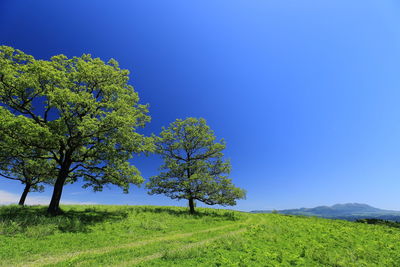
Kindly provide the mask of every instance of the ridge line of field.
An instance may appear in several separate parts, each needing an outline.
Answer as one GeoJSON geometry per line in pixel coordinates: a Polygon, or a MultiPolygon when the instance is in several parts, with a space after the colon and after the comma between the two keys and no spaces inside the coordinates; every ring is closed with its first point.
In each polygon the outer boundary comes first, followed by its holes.
{"type": "MultiPolygon", "coordinates": [[[[248,230],[247,228],[243,228],[238,230],[224,234],[207,239],[197,242],[191,244],[187,244],[178,248],[170,250],[169,252],[174,252],[191,249],[192,248],[199,247],[225,237],[231,236],[242,233],[248,230]]],[[[121,263],[121,264],[114,265],[112,266],[119,267],[130,266],[134,265],[148,261],[157,259],[162,258],[165,254],[165,252],[158,252],[153,254],[136,258],[131,261],[121,263]]]]}
{"type": "Polygon", "coordinates": [[[236,223],[229,223],[231,224],[201,230],[193,232],[177,233],[173,235],[164,236],[156,237],[150,240],[142,240],[124,244],[117,246],[108,246],[81,251],[71,252],[60,254],[42,258],[29,262],[22,263],[16,266],[22,266],[26,267],[33,266],[42,266],[47,264],[51,264],[58,263],[71,258],[84,255],[91,254],[101,254],[111,252],[118,249],[123,249],[143,246],[145,245],[162,241],[172,240],[191,236],[196,234],[208,232],[212,232],[231,227],[232,226],[241,225],[246,223],[250,220],[249,218],[243,222],[235,224],[236,223]]]}

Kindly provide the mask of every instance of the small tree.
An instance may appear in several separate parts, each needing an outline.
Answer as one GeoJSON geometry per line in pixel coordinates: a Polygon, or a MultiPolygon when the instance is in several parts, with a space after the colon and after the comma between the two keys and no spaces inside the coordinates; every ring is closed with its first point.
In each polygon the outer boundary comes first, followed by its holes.
{"type": "Polygon", "coordinates": [[[132,157],[132,153],[138,153],[150,151],[152,147],[151,139],[136,132],[137,128],[142,127],[150,120],[147,105],[140,105],[138,95],[128,83],[129,70],[120,69],[117,62],[112,59],[106,63],[98,58],[93,58],[89,55],[84,55],[70,59],[63,55],[54,56],[49,60],[37,60],[21,51],[5,46],[0,46],[0,131],[11,139],[15,147],[22,147],[26,150],[39,150],[44,152],[29,158],[33,160],[39,159],[54,162],[56,174],[52,198],[48,210],[52,215],[60,212],[59,205],[64,185],[70,181],[73,182],[80,178],[85,181],[84,187],[92,186],[95,191],[100,191],[105,184],[113,184],[121,187],[127,193],[130,184],[139,185],[144,181],[137,168],[129,164],[128,160],[132,157]]]}
{"type": "Polygon", "coordinates": [[[24,185],[24,189],[19,201],[19,205],[24,205],[27,196],[29,192],[42,192],[44,189],[43,183],[47,183],[50,184],[54,182],[54,178],[56,175],[55,166],[55,162],[50,160],[39,158],[45,154],[39,150],[27,150],[24,146],[17,147],[11,138],[1,132],[0,135],[0,176],[9,179],[19,181],[24,185]]]}
{"type": "Polygon", "coordinates": [[[234,186],[231,181],[227,176],[230,172],[231,166],[229,161],[224,161],[222,152],[225,148],[225,141],[215,142],[216,138],[204,119],[190,118],[183,120],[178,119],[167,128],[163,128],[160,137],[156,137],[156,151],[162,156],[164,163],[161,167],[162,172],[159,175],[151,177],[149,182],[146,186],[150,189],[149,194],[163,194],[173,199],[188,199],[191,214],[195,212],[195,200],[211,205],[219,204],[222,205],[236,205],[236,199],[241,199],[245,197],[245,191],[234,186]]]}
{"type": "Polygon", "coordinates": [[[52,163],[46,160],[34,160],[27,158],[13,158],[12,161],[5,164],[0,168],[0,176],[9,179],[19,181],[24,185],[24,189],[19,201],[18,205],[24,205],[27,196],[29,192],[42,192],[44,188],[43,184],[45,183],[52,184],[55,176],[55,170],[53,165],[52,167],[52,163]]]}

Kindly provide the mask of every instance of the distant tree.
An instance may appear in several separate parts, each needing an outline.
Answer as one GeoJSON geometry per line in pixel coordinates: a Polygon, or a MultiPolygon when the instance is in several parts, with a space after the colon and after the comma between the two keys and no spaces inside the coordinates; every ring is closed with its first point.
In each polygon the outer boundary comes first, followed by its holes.
{"type": "Polygon", "coordinates": [[[9,179],[19,181],[24,185],[24,189],[19,201],[19,205],[24,205],[27,196],[29,192],[42,192],[44,188],[43,184],[46,183],[50,184],[54,183],[54,177],[56,177],[55,162],[50,160],[39,158],[45,155],[39,150],[27,150],[27,148],[23,146],[17,147],[15,142],[1,131],[0,133],[0,176],[9,179]]]}
{"type": "Polygon", "coordinates": [[[57,55],[48,60],[37,60],[19,50],[6,46],[0,46],[0,131],[14,142],[15,147],[23,147],[27,150],[39,150],[43,152],[38,155],[32,155],[31,159],[47,160],[55,163],[56,174],[52,196],[48,211],[51,215],[60,213],[59,205],[64,184],[82,178],[85,182],[83,187],[92,186],[95,191],[100,191],[105,184],[113,184],[121,187],[127,193],[130,183],[138,185],[144,181],[137,168],[129,164],[128,160],[132,157],[132,153],[138,153],[150,151],[152,147],[151,139],[136,132],[137,128],[145,125],[150,119],[147,105],[140,105],[138,95],[128,83],[129,70],[120,69],[117,62],[112,59],[106,63],[87,54],[69,59],[63,55],[57,55]]]}
{"type": "Polygon", "coordinates": [[[204,119],[190,118],[183,120],[178,119],[167,128],[163,128],[160,137],[156,137],[156,151],[162,156],[164,163],[161,167],[162,172],[159,175],[151,177],[149,182],[146,186],[150,189],[149,194],[163,194],[173,199],[188,199],[191,214],[195,212],[195,200],[211,205],[219,204],[222,205],[236,205],[236,199],[241,199],[245,197],[245,191],[234,186],[227,175],[230,173],[231,165],[229,161],[224,161],[222,152],[225,148],[225,141],[215,142],[216,138],[204,119]]]}
{"type": "Polygon", "coordinates": [[[18,205],[24,205],[27,196],[29,192],[42,192],[44,189],[43,183],[52,184],[54,181],[54,177],[56,177],[56,170],[53,162],[48,160],[40,159],[35,159],[33,160],[28,157],[13,157],[1,158],[0,156],[0,176],[9,179],[19,181],[24,185],[24,189],[22,193],[18,205]]]}

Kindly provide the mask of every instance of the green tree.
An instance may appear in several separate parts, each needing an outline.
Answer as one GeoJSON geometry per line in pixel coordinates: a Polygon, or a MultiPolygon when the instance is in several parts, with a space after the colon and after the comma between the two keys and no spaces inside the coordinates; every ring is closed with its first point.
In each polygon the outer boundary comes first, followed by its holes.
{"type": "Polygon", "coordinates": [[[84,182],[83,188],[91,186],[96,191],[100,191],[106,183],[117,185],[127,192],[130,184],[139,185],[144,181],[137,168],[129,164],[128,160],[132,157],[132,153],[149,152],[152,148],[152,139],[136,132],[138,128],[144,126],[150,119],[147,105],[140,105],[138,95],[128,83],[130,71],[119,68],[117,61],[111,59],[106,63],[87,54],[69,59],[63,55],[57,55],[48,60],[37,60],[32,56],[7,46],[0,46],[0,131],[12,140],[15,147],[31,150],[39,150],[44,152],[31,158],[51,161],[55,162],[56,175],[52,197],[48,209],[49,214],[58,214],[60,210],[59,205],[64,185],[68,182],[73,182],[81,178],[84,182]]]}
{"type": "Polygon", "coordinates": [[[27,196],[29,192],[42,192],[44,189],[43,183],[51,184],[54,183],[54,177],[56,176],[55,163],[54,161],[40,158],[42,156],[46,156],[45,152],[38,150],[27,150],[27,148],[22,146],[16,147],[14,140],[1,132],[0,135],[0,176],[9,179],[19,181],[24,185],[24,189],[19,201],[19,205],[24,205],[27,196]]]}
{"type": "Polygon", "coordinates": [[[9,179],[19,181],[24,185],[24,189],[22,193],[18,205],[24,205],[27,196],[29,192],[42,192],[44,189],[43,183],[52,184],[55,176],[55,167],[51,161],[41,159],[37,159],[33,160],[29,158],[18,157],[20,158],[8,158],[6,162],[0,162],[0,176],[9,179]]]}
{"type": "Polygon", "coordinates": [[[195,199],[209,205],[236,205],[236,199],[240,199],[245,198],[245,191],[234,186],[227,175],[230,173],[231,165],[229,161],[224,161],[222,152],[226,146],[224,141],[217,142],[213,132],[204,119],[190,118],[183,120],[178,119],[167,128],[163,128],[160,137],[155,137],[156,151],[162,156],[164,163],[161,167],[162,172],[159,175],[151,177],[149,183],[145,186],[150,189],[149,194],[163,194],[173,199],[188,199],[191,214],[195,212],[195,199]]]}

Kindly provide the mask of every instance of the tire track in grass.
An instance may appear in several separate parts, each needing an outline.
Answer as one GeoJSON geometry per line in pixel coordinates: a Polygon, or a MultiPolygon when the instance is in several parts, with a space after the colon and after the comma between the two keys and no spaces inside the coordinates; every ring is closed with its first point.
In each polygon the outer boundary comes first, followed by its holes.
{"type": "Polygon", "coordinates": [[[116,246],[110,246],[80,251],[65,253],[42,258],[32,261],[15,264],[14,266],[22,266],[26,267],[37,266],[41,266],[49,264],[56,264],[75,257],[86,255],[95,255],[108,253],[120,249],[124,249],[138,247],[162,241],[166,241],[188,237],[197,234],[216,231],[238,225],[246,224],[250,219],[249,217],[246,221],[239,223],[233,223],[226,225],[221,226],[197,231],[193,232],[179,233],[173,235],[157,237],[147,240],[143,240],[116,246]]]}
{"type": "MultiPolygon", "coordinates": [[[[176,249],[172,249],[168,251],[173,253],[175,252],[187,250],[205,245],[220,239],[231,236],[243,233],[248,230],[249,230],[247,226],[238,230],[230,232],[226,234],[219,235],[211,238],[206,239],[201,241],[186,245],[176,249]]],[[[149,255],[138,257],[130,261],[126,261],[122,263],[115,265],[112,266],[116,267],[122,267],[136,265],[144,262],[162,258],[165,254],[165,252],[160,252],[149,255]]],[[[259,217],[257,223],[251,225],[255,226],[263,224],[266,220],[265,216],[260,217],[262,218],[259,217]]],[[[243,224],[248,223],[248,222],[256,220],[257,218],[254,216],[253,218],[249,218],[244,222],[240,224],[243,224]]]]}
{"type": "MultiPolygon", "coordinates": [[[[176,249],[169,250],[168,252],[175,252],[187,250],[205,245],[220,239],[242,233],[248,230],[247,228],[243,228],[238,230],[230,232],[226,234],[221,235],[207,239],[197,242],[180,247],[176,249]]],[[[139,257],[136,258],[130,261],[126,261],[120,264],[114,265],[113,266],[117,267],[121,267],[130,266],[142,263],[148,261],[157,259],[162,258],[165,254],[165,252],[159,252],[150,255],[139,257]]]]}
{"type": "MultiPolygon", "coordinates": [[[[183,251],[202,246],[223,238],[243,233],[248,230],[248,227],[243,227],[241,229],[224,234],[196,242],[191,244],[187,244],[178,248],[167,251],[172,253],[180,251],[183,251]]],[[[149,255],[145,256],[137,257],[129,261],[125,261],[121,263],[111,266],[118,267],[133,266],[144,262],[162,258],[166,253],[165,251],[159,252],[149,255]]],[[[250,225],[259,225],[265,222],[265,217],[258,218],[254,216],[254,217],[248,219],[244,222],[236,225],[244,224],[248,224],[249,227],[249,222],[253,222],[258,219],[257,223],[250,225]]]]}

